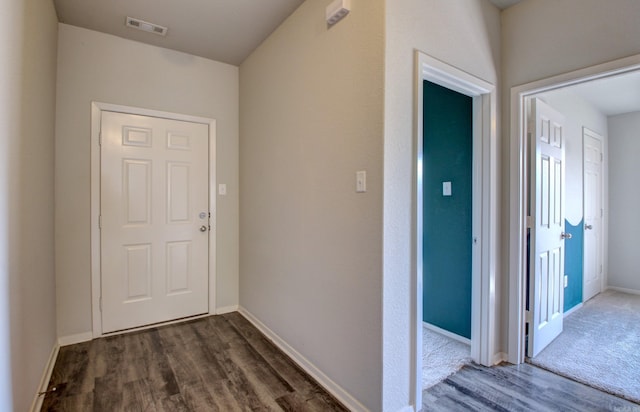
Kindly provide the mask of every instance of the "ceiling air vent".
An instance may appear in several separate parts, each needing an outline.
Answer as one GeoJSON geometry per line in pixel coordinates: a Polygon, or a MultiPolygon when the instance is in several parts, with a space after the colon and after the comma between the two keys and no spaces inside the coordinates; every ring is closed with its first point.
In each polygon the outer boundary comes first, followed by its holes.
{"type": "Polygon", "coordinates": [[[126,22],[126,26],[140,30],[152,33],[163,36],[165,36],[169,28],[130,17],[127,17],[126,22]]]}

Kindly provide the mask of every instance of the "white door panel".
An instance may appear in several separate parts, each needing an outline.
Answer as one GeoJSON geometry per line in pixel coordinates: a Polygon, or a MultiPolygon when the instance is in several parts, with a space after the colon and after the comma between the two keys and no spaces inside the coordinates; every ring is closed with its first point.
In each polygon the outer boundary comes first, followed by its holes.
{"type": "Polygon", "coordinates": [[[564,119],[562,115],[538,99],[533,99],[531,103],[531,117],[529,125],[531,136],[531,164],[535,168],[531,176],[531,212],[532,216],[530,274],[530,311],[528,357],[534,357],[562,332],[564,291],[563,287],[564,265],[564,188],[565,154],[564,119]]]}
{"type": "Polygon", "coordinates": [[[603,214],[603,179],[602,175],[603,165],[603,153],[601,137],[585,128],[583,135],[584,151],[584,262],[583,302],[601,292],[603,272],[603,246],[602,242],[603,214]]]}
{"type": "Polygon", "coordinates": [[[205,313],[208,311],[208,228],[209,224],[208,183],[208,125],[104,111],[101,120],[101,254],[102,325],[104,333],[205,313]]]}

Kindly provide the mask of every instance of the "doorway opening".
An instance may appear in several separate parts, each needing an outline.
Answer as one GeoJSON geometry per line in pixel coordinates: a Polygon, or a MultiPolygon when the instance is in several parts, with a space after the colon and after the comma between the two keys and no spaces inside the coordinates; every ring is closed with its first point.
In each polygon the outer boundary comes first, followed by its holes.
{"type": "Polygon", "coordinates": [[[454,337],[454,343],[464,342],[469,345],[467,357],[479,364],[491,365],[502,359],[495,352],[495,299],[497,292],[495,287],[497,202],[496,191],[496,98],[494,85],[420,52],[416,52],[416,157],[416,223],[415,252],[416,256],[415,323],[415,385],[416,405],[422,405],[422,377],[423,363],[423,340],[425,320],[431,325],[429,333],[436,329],[446,339],[454,337]],[[429,127],[428,116],[425,112],[426,93],[439,93],[468,107],[468,126],[470,137],[458,143],[465,147],[467,171],[467,187],[451,174],[451,141],[441,141],[450,137],[437,137],[425,147],[425,128],[429,127]],[[456,237],[455,243],[465,250],[463,264],[455,269],[468,283],[466,294],[446,283],[446,277],[429,277],[435,273],[452,268],[451,260],[460,256],[441,256],[431,240],[436,237],[441,240],[448,236],[456,237]],[[432,225],[435,214],[426,225],[427,214],[448,206],[434,203],[451,203],[457,192],[458,196],[464,192],[468,196],[457,207],[467,208],[468,218],[456,221],[466,229],[456,230],[446,226],[446,219],[436,222],[446,227],[438,228],[432,225]],[[435,298],[438,293],[454,295],[466,308],[461,310],[435,298]],[[431,159],[426,150],[435,150],[431,159]],[[425,173],[429,173],[432,178],[429,182],[425,173]],[[437,308],[429,307],[434,301],[437,308]]]}
{"type": "Polygon", "coordinates": [[[473,266],[472,216],[473,208],[473,164],[478,161],[473,157],[473,106],[471,97],[425,80],[423,84],[424,95],[423,112],[423,160],[422,164],[423,200],[423,327],[423,389],[427,389],[445,378],[470,361],[471,325],[471,290],[473,266]]]}
{"type": "Polygon", "coordinates": [[[511,221],[509,362],[520,363],[526,360],[560,374],[636,401],[640,400],[640,388],[624,387],[626,381],[632,385],[638,379],[624,379],[624,371],[640,369],[640,360],[636,366],[626,364],[635,357],[633,353],[626,354],[619,343],[634,334],[615,318],[626,319],[625,324],[634,324],[628,320],[640,318],[639,310],[622,310],[631,307],[640,308],[640,287],[627,274],[631,271],[623,265],[633,260],[633,253],[623,253],[625,242],[616,245],[618,233],[635,232],[633,224],[640,228],[640,220],[633,217],[636,213],[624,215],[624,209],[629,202],[627,188],[634,184],[623,170],[636,163],[631,157],[633,140],[628,138],[634,125],[640,126],[640,55],[518,87],[512,90],[512,167],[511,193],[518,194],[512,197],[511,221]],[[533,354],[526,349],[536,342],[530,331],[535,314],[543,309],[537,307],[528,287],[529,251],[532,260],[538,258],[533,251],[533,239],[529,250],[527,231],[536,231],[536,216],[539,206],[534,200],[537,196],[531,182],[535,180],[533,146],[528,144],[528,134],[536,127],[530,125],[530,102],[534,99],[539,99],[563,114],[566,157],[564,214],[562,220],[566,234],[562,283],[563,300],[560,332],[533,354]],[[612,337],[606,347],[594,348],[606,341],[605,337],[612,337]],[[612,317],[606,317],[608,312],[617,313],[612,317]],[[595,367],[599,374],[589,373],[595,367]],[[606,360],[607,353],[615,356],[606,360]]]}

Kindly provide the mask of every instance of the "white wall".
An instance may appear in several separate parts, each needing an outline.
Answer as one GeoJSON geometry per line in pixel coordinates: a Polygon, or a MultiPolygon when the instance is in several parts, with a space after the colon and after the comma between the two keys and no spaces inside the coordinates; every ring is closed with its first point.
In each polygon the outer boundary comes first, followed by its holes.
{"type": "Polygon", "coordinates": [[[0,366],[0,410],[28,411],[37,391],[39,382],[56,341],[55,321],[56,317],[54,267],[53,185],[56,51],[57,33],[57,20],[52,1],[33,0],[1,2],[0,11],[0,142],[0,366]]]}
{"type": "MultiPolygon", "coordinates": [[[[506,135],[502,146],[503,174],[508,177],[510,169],[510,144],[519,137],[510,135],[510,95],[512,87],[640,53],[640,27],[637,23],[640,19],[640,3],[636,0],[562,0],[525,0],[501,13],[502,39],[503,130],[506,135]]],[[[506,305],[508,294],[508,276],[504,276],[503,291],[505,303],[503,314],[504,346],[507,346],[509,312],[506,305]]],[[[503,207],[508,208],[511,197],[518,195],[509,191],[509,179],[503,179],[503,207]]],[[[510,233],[509,220],[504,218],[503,237],[506,242],[510,233]]],[[[508,255],[504,254],[503,268],[508,268],[508,255]]]]}
{"type": "Polygon", "coordinates": [[[565,119],[566,146],[565,155],[566,178],[565,185],[565,217],[574,226],[578,225],[583,218],[583,126],[603,136],[603,151],[606,153],[607,137],[607,117],[591,104],[578,96],[572,94],[569,88],[542,94],[541,98],[552,107],[564,115],[565,119]]]}
{"type": "Polygon", "coordinates": [[[640,177],[640,164],[637,157],[640,152],[640,112],[636,112],[622,115],[609,117],[609,240],[608,245],[609,263],[608,286],[634,290],[640,292],[640,273],[638,269],[638,241],[637,236],[640,231],[640,216],[638,212],[640,203],[640,191],[636,190],[640,177]]]}
{"type": "Polygon", "coordinates": [[[237,67],[60,23],[59,34],[55,185],[56,199],[56,284],[58,304],[58,334],[62,337],[91,332],[90,233],[90,103],[96,101],[213,118],[217,120],[217,182],[227,183],[228,195],[217,199],[217,282],[216,305],[222,307],[237,305],[238,301],[238,73],[237,67]]]}
{"type": "Polygon", "coordinates": [[[383,48],[383,0],[353,0],[351,13],[342,21],[328,30],[325,20],[326,0],[307,0],[240,66],[241,136],[240,152],[241,164],[241,251],[240,304],[348,393],[371,410],[380,410],[381,392],[382,196],[383,48]],[[358,170],[367,170],[367,193],[355,194],[355,175],[358,170]]]}
{"type": "Polygon", "coordinates": [[[414,114],[414,53],[416,49],[496,85],[499,79],[500,57],[500,15],[498,9],[485,0],[387,0],[386,6],[385,105],[384,154],[384,221],[383,346],[384,410],[395,411],[413,403],[410,382],[413,345],[414,314],[411,305],[413,297],[412,286],[415,276],[415,270],[412,238],[416,224],[412,217],[415,203],[414,178],[414,165],[415,155],[413,126],[414,114]]]}

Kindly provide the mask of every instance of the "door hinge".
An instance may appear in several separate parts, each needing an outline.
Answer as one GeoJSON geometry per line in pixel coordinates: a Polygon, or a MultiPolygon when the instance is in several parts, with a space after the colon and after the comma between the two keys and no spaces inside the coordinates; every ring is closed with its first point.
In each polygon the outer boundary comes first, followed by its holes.
{"type": "Polygon", "coordinates": [[[526,310],[525,313],[525,322],[530,323],[534,320],[533,319],[532,311],[526,310]]]}
{"type": "Polygon", "coordinates": [[[99,132],[99,140],[98,142],[100,147],[102,144],[102,132],[99,132]]]}
{"type": "Polygon", "coordinates": [[[526,228],[533,228],[533,220],[532,216],[527,216],[526,219],[526,228]]]}
{"type": "Polygon", "coordinates": [[[99,215],[99,229],[103,228],[102,227],[102,217],[103,216],[99,215]]]}
{"type": "Polygon", "coordinates": [[[102,308],[102,297],[100,297],[99,300],[99,309],[101,313],[103,309],[102,308]]]}

